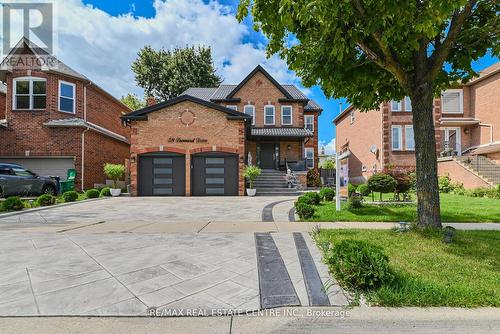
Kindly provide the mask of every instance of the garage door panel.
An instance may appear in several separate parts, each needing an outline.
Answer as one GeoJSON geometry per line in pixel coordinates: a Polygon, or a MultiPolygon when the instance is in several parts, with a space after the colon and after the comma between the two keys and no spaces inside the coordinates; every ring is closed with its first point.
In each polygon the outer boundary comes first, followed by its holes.
{"type": "Polygon", "coordinates": [[[238,160],[237,155],[229,154],[219,152],[207,153],[200,155],[193,156],[192,181],[193,196],[233,196],[238,194],[238,160]]]}
{"type": "Polygon", "coordinates": [[[144,155],[139,157],[139,178],[138,192],[140,196],[185,196],[185,155],[169,153],[153,153],[155,154],[144,155]]]}
{"type": "Polygon", "coordinates": [[[12,163],[21,165],[25,168],[30,170],[42,176],[57,176],[64,180],[67,178],[67,173],[68,169],[75,169],[74,158],[72,157],[52,157],[42,158],[28,157],[4,158],[0,157],[0,162],[12,163]]]}

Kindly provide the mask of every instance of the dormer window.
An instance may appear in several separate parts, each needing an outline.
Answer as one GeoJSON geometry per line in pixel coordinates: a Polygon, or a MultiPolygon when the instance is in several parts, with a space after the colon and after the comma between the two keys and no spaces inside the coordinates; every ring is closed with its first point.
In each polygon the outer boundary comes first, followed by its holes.
{"type": "Polygon", "coordinates": [[[15,110],[42,110],[46,109],[46,79],[42,78],[28,77],[23,77],[14,79],[13,84],[14,89],[13,94],[13,105],[15,110]]]}
{"type": "Polygon", "coordinates": [[[264,108],[264,125],[274,125],[275,123],[275,107],[272,105],[266,105],[264,108]]]}
{"type": "Polygon", "coordinates": [[[70,113],[75,113],[75,84],[63,81],[59,81],[59,111],[70,113]]]}

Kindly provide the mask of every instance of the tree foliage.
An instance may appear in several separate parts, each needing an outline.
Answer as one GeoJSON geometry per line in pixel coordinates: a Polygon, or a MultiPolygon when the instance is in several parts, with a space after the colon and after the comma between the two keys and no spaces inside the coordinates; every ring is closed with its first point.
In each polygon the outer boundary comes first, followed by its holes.
{"type": "Polygon", "coordinates": [[[210,48],[200,46],[194,47],[176,48],[172,50],[155,50],[150,46],[146,46],[138,52],[138,57],[132,65],[132,69],[135,74],[136,83],[145,90],[146,96],[152,96],[159,100],[166,100],[181,95],[188,87],[213,87],[219,85],[222,80],[217,74],[214,66],[210,48]]]}
{"type": "Polygon", "coordinates": [[[128,93],[127,95],[122,97],[120,101],[127,106],[132,110],[137,110],[142,108],[146,106],[146,103],[134,94],[132,93],[128,93]]]}

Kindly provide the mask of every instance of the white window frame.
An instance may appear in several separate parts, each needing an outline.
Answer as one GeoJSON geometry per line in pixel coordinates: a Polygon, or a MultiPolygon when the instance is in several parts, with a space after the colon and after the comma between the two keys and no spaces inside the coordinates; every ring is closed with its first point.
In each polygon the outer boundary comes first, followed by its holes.
{"type": "Polygon", "coordinates": [[[255,125],[255,106],[253,105],[245,105],[244,108],[244,113],[248,115],[248,113],[246,111],[247,108],[251,108],[252,110],[252,125],[255,125]]]}
{"type": "Polygon", "coordinates": [[[391,111],[394,112],[401,112],[402,110],[402,101],[391,100],[390,104],[391,106],[391,111]],[[393,107],[394,107],[393,103],[397,103],[398,109],[394,109],[393,107]]]}
{"type": "Polygon", "coordinates": [[[461,89],[449,89],[441,93],[441,108],[442,114],[462,114],[464,113],[463,108],[463,90],[461,89]],[[444,111],[443,100],[444,100],[443,97],[446,93],[459,93],[459,111],[457,112],[444,111]]]}
{"type": "Polygon", "coordinates": [[[231,110],[238,111],[238,106],[236,105],[226,105],[226,108],[233,109],[231,110]]]}
{"type": "Polygon", "coordinates": [[[403,139],[402,132],[402,126],[400,125],[392,125],[391,128],[391,147],[392,151],[401,151],[402,149],[402,137],[403,139]],[[395,144],[394,139],[394,129],[397,128],[399,129],[398,142],[399,143],[398,147],[395,147],[394,144],[395,144]]]}
{"type": "Polygon", "coordinates": [[[404,100],[405,113],[406,112],[412,112],[412,108],[411,101],[410,97],[406,96],[404,100]]]}
{"type": "Polygon", "coordinates": [[[47,110],[47,81],[45,78],[37,77],[29,77],[18,77],[13,79],[13,83],[12,106],[12,110],[47,110]],[[29,94],[19,94],[25,96],[29,96],[29,108],[17,108],[16,101],[16,96],[18,95],[16,91],[17,90],[16,83],[19,81],[29,81],[29,94]],[[46,86],[46,91],[44,95],[38,94],[33,94],[33,82],[37,81],[45,82],[46,86]],[[46,100],[45,104],[45,108],[34,108],[34,96],[45,96],[46,100]]]}
{"type": "Polygon", "coordinates": [[[58,85],[58,111],[61,112],[72,114],[76,114],[76,85],[73,83],[61,80],[59,80],[58,85]],[[73,99],[72,97],[73,103],[73,110],[72,112],[63,110],[61,110],[61,98],[69,99],[71,98],[66,97],[62,97],[61,92],[61,88],[62,84],[69,85],[67,86],[72,86],[73,92],[73,99]]]}
{"type": "Polygon", "coordinates": [[[413,125],[405,125],[405,150],[410,151],[415,151],[415,143],[414,134],[413,125]],[[408,145],[408,129],[412,129],[413,135],[413,148],[409,148],[408,145]]]}
{"type": "Polygon", "coordinates": [[[307,125],[310,124],[312,129],[309,130],[312,132],[314,132],[314,115],[304,115],[304,128],[307,129],[307,125]],[[307,119],[311,119],[312,121],[309,123],[308,124],[307,119]]]}
{"type": "Polygon", "coordinates": [[[284,105],[282,106],[281,107],[281,124],[284,125],[293,125],[293,107],[290,105],[284,105]],[[283,112],[284,108],[289,108],[290,110],[290,123],[285,123],[284,120],[284,114],[283,112]]]}
{"type": "Polygon", "coordinates": [[[265,105],[264,108],[264,125],[275,125],[275,106],[273,105],[265,105]],[[273,122],[271,123],[267,123],[267,119],[266,110],[268,108],[272,108],[273,114],[272,113],[273,118],[273,122]]]}
{"type": "Polygon", "coordinates": [[[314,148],[309,147],[305,147],[307,148],[304,148],[304,157],[306,165],[306,168],[313,169],[314,169],[315,164],[314,159],[315,161],[314,152],[314,148]],[[312,152],[312,156],[311,161],[312,159],[312,167],[308,167],[307,164],[307,160],[309,159],[307,155],[308,152],[312,152]]]}

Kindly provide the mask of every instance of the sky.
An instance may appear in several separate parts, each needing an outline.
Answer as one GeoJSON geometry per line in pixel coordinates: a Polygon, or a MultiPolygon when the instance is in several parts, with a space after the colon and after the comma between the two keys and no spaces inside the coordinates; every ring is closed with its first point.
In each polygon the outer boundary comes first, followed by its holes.
{"type": "MultiPolygon", "coordinates": [[[[56,56],[65,63],[83,74],[118,98],[130,92],[142,97],[143,93],[142,89],[136,86],[130,66],[143,46],[150,45],[155,48],[165,48],[182,47],[188,45],[203,45],[211,47],[218,74],[223,78],[225,83],[238,83],[258,64],[263,65],[278,82],[295,84],[325,109],[319,119],[319,132],[320,146],[325,146],[328,154],[333,152],[335,131],[331,121],[340,113],[340,103],[344,109],[347,105],[345,100],[327,99],[319,87],[304,88],[296,74],[288,70],[285,62],[276,55],[268,59],[265,53],[266,38],[259,32],[255,32],[251,27],[252,23],[249,17],[239,24],[235,17],[238,0],[88,0],[55,0],[58,47],[56,56]]],[[[499,60],[486,56],[474,64],[474,70],[480,70],[499,60]]]]}

